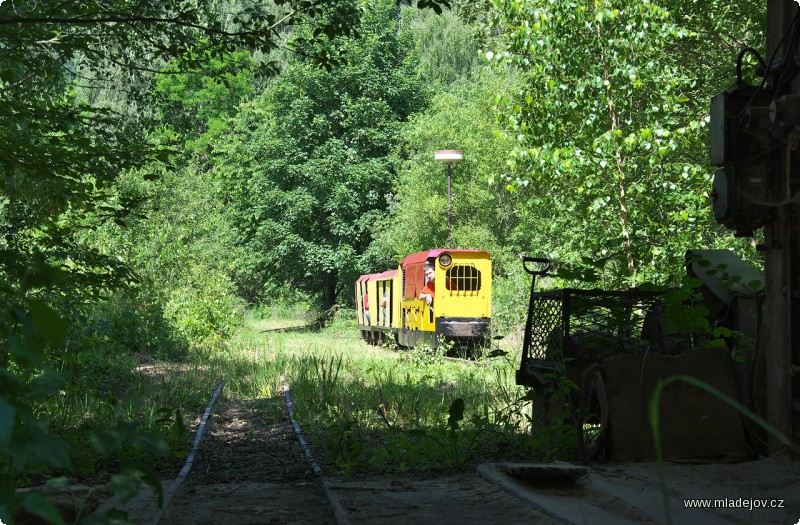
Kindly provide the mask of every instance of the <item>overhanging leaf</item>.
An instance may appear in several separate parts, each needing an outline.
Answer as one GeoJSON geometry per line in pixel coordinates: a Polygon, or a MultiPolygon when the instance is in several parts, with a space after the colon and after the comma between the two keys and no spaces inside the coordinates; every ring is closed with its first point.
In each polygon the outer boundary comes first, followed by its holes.
{"type": "Polygon", "coordinates": [[[57,507],[42,494],[36,490],[31,490],[25,494],[23,500],[25,510],[29,513],[44,519],[48,523],[52,525],[66,525],[57,507]]]}
{"type": "Polygon", "coordinates": [[[465,403],[463,398],[456,398],[451,404],[448,410],[449,414],[448,425],[452,430],[456,430],[459,426],[458,423],[463,420],[464,417],[465,403]]]}

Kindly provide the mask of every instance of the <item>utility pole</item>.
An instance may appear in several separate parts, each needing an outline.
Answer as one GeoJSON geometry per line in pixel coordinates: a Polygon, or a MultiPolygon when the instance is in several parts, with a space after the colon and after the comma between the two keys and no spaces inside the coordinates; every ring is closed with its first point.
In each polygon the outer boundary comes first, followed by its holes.
{"type": "MultiPolygon", "coordinates": [[[[789,123],[791,129],[780,143],[779,162],[768,184],[770,195],[780,198],[770,221],[764,227],[766,249],[765,272],[765,300],[760,349],[766,369],[767,401],[766,420],[785,435],[800,441],[800,304],[800,205],[794,201],[800,190],[800,148],[800,130],[796,127],[800,120],[800,103],[794,102],[771,106],[781,111],[777,118],[789,123]]],[[[773,68],[787,56],[793,67],[799,51],[798,46],[800,27],[796,18],[798,7],[797,2],[785,0],[768,0],[767,13],[767,57],[775,57],[773,68]]],[[[786,93],[778,93],[775,97],[800,95],[800,79],[795,74],[786,93]]],[[[771,455],[786,448],[771,434],[768,439],[768,450],[771,455]]],[[[766,72],[773,84],[781,73],[776,70],[766,72]]]]}
{"type": "MultiPolygon", "coordinates": [[[[715,96],[711,103],[711,162],[719,168],[715,174],[712,194],[715,220],[735,230],[737,236],[752,237],[755,230],[763,227],[765,263],[763,316],[757,341],[758,347],[748,366],[752,368],[749,380],[754,388],[750,402],[781,435],[800,441],[800,79],[798,75],[800,51],[800,16],[797,2],[789,0],[768,0],[766,60],[753,48],[742,49],[737,59],[737,81],[735,87],[715,96]],[[755,86],[741,79],[742,58],[747,54],[756,54],[760,65],[758,71],[763,77],[755,86]]],[[[787,447],[777,436],[767,434],[767,452],[774,455],[787,447]]]]}

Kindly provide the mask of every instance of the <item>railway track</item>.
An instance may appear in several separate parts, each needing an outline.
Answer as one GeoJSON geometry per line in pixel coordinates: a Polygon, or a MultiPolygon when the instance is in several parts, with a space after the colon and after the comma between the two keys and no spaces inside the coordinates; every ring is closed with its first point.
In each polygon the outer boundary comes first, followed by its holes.
{"type": "Polygon", "coordinates": [[[227,400],[217,403],[222,386],[218,386],[198,427],[192,452],[175,480],[163,483],[165,495],[163,509],[157,509],[152,505],[153,497],[147,495],[125,508],[131,522],[153,525],[164,524],[229,523],[233,524],[290,523],[347,524],[346,515],[339,511],[340,517],[334,512],[336,496],[328,493],[328,486],[304,439],[300,430],[293,431],[293,419],[290,415],[291,397],[284,391],[285,408],[227,400]],[[146,499],[150,509],[140,509],[146,499]]]}
{"type": "Polygon", "coordinates": [[[299,442],[303,448],[306,457],[311,465],[314,472],[318,477],[327,497],[333,511],[337,525],[350,525],[350,522],[339,498],[337,494],[332,490],[331,485],[323,474],[322,470],[316,461],[300,426],[294,416],[294,404],[291,395],[288,382],[285,377],[281,377],[282,387],[288,413],[299,442]]]}
{"type": "Polygon", "coordinates": [[[472,521],[484,523],[555,523],[527,503],[482,478],[474,471],[431,473],[371,474],[349,477],[323,472],[293,414],[294,406],[288,383],[283,382],[283,408],[272,403],[271,408],[228,401],[214,406],[210,403],[206,413],[212,413],[202,435],[198,429],[197,452],[184,468],[188,473],[179,484],[168,484],[169,498],[162,511],[145,519],[130,519],[136,523],[182,525],[201,523],[228,524],[303,524],[354,525],[365,524],[404,525],[409,522],[428,523],[462,523],[472,521]]]}

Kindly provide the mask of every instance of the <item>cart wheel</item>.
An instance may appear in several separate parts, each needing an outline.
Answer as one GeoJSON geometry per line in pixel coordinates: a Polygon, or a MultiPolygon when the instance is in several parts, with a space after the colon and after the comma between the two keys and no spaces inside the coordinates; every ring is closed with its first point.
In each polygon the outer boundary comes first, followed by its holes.
{"type": "Polygon", "coordinates": [[[609,419],[608,400],[601,365],[595,365],[583,371],[580,392],[580,401],[577,422],[577,432],[580,458],[585,462],[601,457],[606,451],[609,432],[609,419]]]}

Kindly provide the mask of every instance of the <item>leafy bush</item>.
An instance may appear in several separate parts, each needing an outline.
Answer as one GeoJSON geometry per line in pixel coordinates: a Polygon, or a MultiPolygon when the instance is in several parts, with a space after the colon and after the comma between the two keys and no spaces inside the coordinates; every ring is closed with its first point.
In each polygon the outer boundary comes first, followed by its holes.
{"type": "Polygon", "coordinates": [[[201,266],[195,266],[190,271],[183,285],[168,292],[168,298],[165,308],[165,315],[180,337],[194,347],[201,346],[229,335],[234,327],[241,321],[242,309],[231,280],[221,272],[210,270],[201,266]]]}
{"type": "Polygon", "coordinates": [[[123,351],[157,357],[173,357],[181,348],[164,316],[164,306],[157,290],[146,289],[130,290],[115,295],[98,308],[95,318],[88,323],[88,332],[112,342],[123,351]]]}

